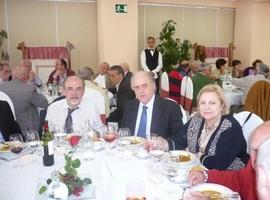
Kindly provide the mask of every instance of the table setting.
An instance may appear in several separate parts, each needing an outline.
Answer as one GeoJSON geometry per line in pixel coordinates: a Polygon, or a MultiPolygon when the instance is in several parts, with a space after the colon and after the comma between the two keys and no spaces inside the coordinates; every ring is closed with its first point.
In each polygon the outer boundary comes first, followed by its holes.
{"type": "Polygon", "coordinates": [[[155,141],[155,133],[148,139],[132,136],[129,129],[123,129],[115,130],[111,127],[106,126],[103,133],[99,133],[89,128],[72,134],[66,134],[60,130],[54,132],[54,165],[47,167],[43,166],[42,161],[42,157],[37,150],[14,160],[8,161],[4,161],[0,160],[0,185],[8,183],[8,187],[0,187],[1,198],[11,200],[22,199],[26,199],[30,200],[35,199],[41,200],[46,199],[69,199],[123,200],[127,199],[168,200],[178,200],[184,197],[183,195],[190,189],[187,180],[188,171],[194,167],[201,165],[196,155],[186,151],[173,151],[165,152],[154,147],[155,145],[149,149],[145,149],[145,140],[150,140],[155,141]],[[70,192],[70,187],[63,181],[63,177],[69,173],[76,174],[79,179],[74,186],[79,182],[84,190],[82,192],[80,187],[73,192],[70,192]],[[19,167],[15,167],[19,162],[24,163],[19,167]],[[42,191],[42,186],[46,186],[46,190],[42,191]],[[53,183],[48,184],[49,178],[53,183]],[[17,192],[12,192],[15,187],[17,192]],[[160,153],[152,153],[156,151],[160,153]]]}

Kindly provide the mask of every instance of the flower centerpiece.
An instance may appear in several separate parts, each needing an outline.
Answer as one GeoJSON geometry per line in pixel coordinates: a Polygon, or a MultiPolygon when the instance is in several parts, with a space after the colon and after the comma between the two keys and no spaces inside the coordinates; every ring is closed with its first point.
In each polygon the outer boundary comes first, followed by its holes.
{"type": "Polygon", "coordinates": [[[83,191],[84,191],[84,187],[92,183],[91,179],[89,178],[85,178],[81,179],[78,175],[77,169],[80,167],[81,163],[79,159],[75,159],[73,160],[71,155],[67,154],[69,155],[65,155],[65,163],[64,172],[60,170],[52,173],[52,177],[48,179],[47,180],[47,185],[43,185],[39,190],[39,194],[41,195],[45,193],[48,197],[50,197],[60,199],[67,199],[67,195],[62,195],[67,192],[63,191],[65,190],[69,191],[67,193],[69,197],[71,195],[80,196],[83,191]],[[56,191],[57,188],[62,191],[56,191]],[[51,191],[51,188],[53,188],[53,191],[51,191]],[[63,193],[60,196],[59,193],[63,193]],[[63,184],[65,185],[64,187],[63,189],[63,184]]]}

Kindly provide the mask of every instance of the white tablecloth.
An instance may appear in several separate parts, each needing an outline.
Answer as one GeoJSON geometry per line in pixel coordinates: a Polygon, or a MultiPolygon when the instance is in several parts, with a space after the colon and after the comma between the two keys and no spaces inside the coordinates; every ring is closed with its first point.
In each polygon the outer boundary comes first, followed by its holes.
{"type": "MultiPolygon", "coordinates": [[[[112,155],[107,155],[104,151],[96,152],[94,161],[85,161],[81,159],[82,163],[81,167],[79,169],[79,173],[88,174],[91,176],[93,182],[96,186],[96,200],[126,200],[126,187],[129,182],[139,181],[145,189],[145,195],[148,200],[153,199],[154,191],[155,191],[153,183],[148,180],[148,167],[151,161],[151,159],[142,160],[131,155],[127,155],[123,157],[123,152],[114,149],[112,155]]],[[[40,179],[46,179],[50,177],[50,173],[54,170],[57,170],[64,166],[64,156],[55,154],[55,164],[50,167],[44,167],[42,163],[42,157],[38,155],[28,155],[21,158],[21,162],[25,165],[19,168],[13,168],[17,161],[18,160],[11,161],[9,162],[0,160],[0,200],[32,200],[36,199],[37,184],[40,179]],[[37,162],[32,163],[32,158],[37,157],[37,162]]],[[[164,182],[159,185],[159,195],[161,200],[168,200],[168,192],[171,186],[165,176],[164,182]]],[[[181,196],[181,188],[179,188],[179,199],[181,196]]],[[[74,155],[75,157],[81,155],[79,153],[74,155]]]]}
{"type": "Polygon", "coordinates": [[[243,91],[226,90],[225,90],[224,91],[226,101],[227,99],[228,106],[235,105],[243,105],[242,103],[242,99],[244,94],[243,91]]]}

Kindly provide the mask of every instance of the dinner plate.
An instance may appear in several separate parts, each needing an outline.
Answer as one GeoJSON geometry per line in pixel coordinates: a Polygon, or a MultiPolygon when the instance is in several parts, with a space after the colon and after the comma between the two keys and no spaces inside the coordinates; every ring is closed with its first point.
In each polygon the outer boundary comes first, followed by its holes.
{"type": "Polygon", "coordinates": [[[125,148],[130,149],[137,148],[143,146],[144,142],[144,138],[140,137],[132,136],[128,136],[130,137],[121,137],[117,142],[117,146],[122,147],[120,148],[125,148]]]}
{"type": "Polygon", "coordinates": [[[170,151],[171,154],[179,157],[179,160],[181,155],[182,156],[184,157],[181,157],[182,161],[181,159],[179,163],[179,166],[181,166],[181,168],[191,168],[195,166],[200,164],[200,162],[198,158],[195,154],[185,151],[181,150],[178,150],[174,151],[170,151]]]}
{"type": "MultiPolygon", "coordinates": [[[[232,191],[232,190],[222,185],[211,183],[204,183],[202,184],[196,185],[190,188],[187,193],[186,195],[187,195],[191,192],[196,192],[194,191],[200,192],[211,191],[223,194],[223,195],[227,194],[225,195],[229,195],[235,192],[232,191]]],[[[238,196],[238,200],[241,200],[240,196],[238,196]]],[[[224,198],[224,200],[227,199],[229,198],[224,198]]],[[[222,198],[219,199],[222,200],[222,198]]],[[[211,198],[209,199],[211,200],[211,198]]]]}

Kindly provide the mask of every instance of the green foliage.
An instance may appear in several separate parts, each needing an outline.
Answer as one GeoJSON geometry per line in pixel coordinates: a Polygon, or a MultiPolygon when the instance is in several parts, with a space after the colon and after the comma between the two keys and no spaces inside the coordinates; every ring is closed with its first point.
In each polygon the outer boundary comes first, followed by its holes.
{"type": "Polygon", "coordinates": [[[162,27],[159,38],[160,42],[157,48],[161,52],[163,59],[163,67],[165,71],[170,72],[178,62],[184,60],[188,60],[190,59],[190,55],[189,50],[191,48],[191,44],[188,40],[184,40],[181,44],[181,42],[179,38],[174,39],[176,22],[172,20],[168,20],[168,21],[163,22],[162,27]]]}
{"type": "Polygon", "coordinates": [[[1,56],[1,60],[9,60],[9,56],[7,52],[3,49],[3,44],[5,39],[6,40],[8,37],[7,32],[4,30],[0,30],[0,48],[1,56]]]}

